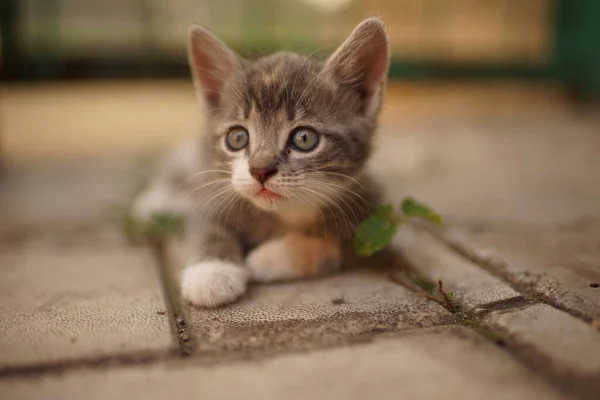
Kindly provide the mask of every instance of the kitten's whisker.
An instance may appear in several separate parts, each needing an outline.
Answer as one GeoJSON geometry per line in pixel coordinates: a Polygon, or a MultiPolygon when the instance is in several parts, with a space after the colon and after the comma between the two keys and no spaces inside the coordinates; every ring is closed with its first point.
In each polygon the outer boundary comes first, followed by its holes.
{"type": "Polygon", "coordinates": [[[221,189],[216,193],[211,195],[210,197],[206,198],[199,204],[197,208],[199,209],[204,206],[209,204],[212,200],[228,192],[229,191],[234,190],[231,186],[227,186],[227,187],[221,189]]]}
{"type": "Polygon", "coordinates": [[[240,205],[239,210],[239,214],[237,220],[236,226],[238,231],[239,231],[239,226],[241,218],[242,219],[241,217],[243,214],[244,207],[246,203],[242,197],[242,201],[239,202],[240,205]]]}
{"type": "Polygon", "coordinates": [[[312,181],[313,184],[317,185],[317,189],[328,190],[331,194],[336,196],[337,198],[343,202],[350,211],[354,217],[357,227],[360,223],[359,220],[356,214],[351,206],[347,203],[342,195],[338,192],[332,188],[324,184],[317,181],[312,181]]]}
{"type": "MultiPolygon", "coordinates": [[[[306,187],[301,188],[311,193],[316,196],[315,199],[320,200],[327,208],[333,217],[336,224],[336,231],[339,231],[339,227],[337,223],[337,219],[335,216],[335,212],[333,212],[329,206],[329,204],[331,204],[335,206],[343,212],[338,204],[328,196],[325,194],[323,194],[306,187]],[[326,202],[320,199],[324,198],[328,201],[326,202]]],[[[346,224],[348,223],[346,219],[346,224]]],[[[345,213],[343,216],[345,217],[345,213]]]]}
{"type": "MultiPolygon", "coordinates": [[[[243,60],[239,60],[239,68],[235,68],[236,74],[237,72],[238,77],[240,77],[243,82],[241,86],[245,89],[244,90],[246,97],[249,97],[248,88],[248,84],[245,73],[244,72],[243,60]]],[[[240,97],[240,102],[242,102],[241,98],[242,94],[238,94],[240,97]]]]}
{"type": "Polygon", "coordinates": [[[353,230],[354,232],[354,226],[350,220],[350,219],[344,209],[336,202],[328,196],[325,195],[325,194],[321,194],[325,197],[329,199],[332,203],[339,211],[343,219],[347,229],[352,232],[353,230]]]}
{"type": "Polygon", "coordinates": [[[228,110],[227,108],[221,107],[213,107],[209,108],[206,108],[206,111],[210,112],[224,110],[228,110]]]}
{"type": "MultiPolygon", "coordinates": [[[[218,200],[209,208],[208,212],[205,213],[205,217],[203,221],[206,223],[213,221],[213,214],[220,208],[219,206],[229,199],[233,195],[231,194],[235,195],[235,191],[233,189],[231,190],[221,194],[222,195],[218,196],[218,200]]],[[[217,219],[216,223],[220,222],[217,219]]],[[[222,208],[221,211],[222,213],[222,208]]]]}
{"type": "Polygon", "coordinates": [[[231,171],[226,170],[222,169],[212,169],[208,170],[204,170],[193,174],[186,177],[185,180],[192,179],[198,177],[207,173],[224,173],[230,176],[231,175],[231,171]]]}
{"type": "MultiPolygon", "coordinates": [[[[320,182],[336,187],[355,195],[363,200],[365,200],[354,190],[353,190],[348,186],[334,182],[328,181],[321,179],[317,178],[313,178],[311,174],[307,174],[309,178],[308,180],[320,182]]],[[[317,176],[319,175],[317,174],[313,174],[317,176]]]]}
{"type": "Polygon", "coordinates": [[[322,185],[331,191],[336,192],[331,186],[341,189],[349,195],[353,196],[344,196],[343,193],[337,193],[341,199],[346,199],[350,201],[361,211],[369,215],[370,203],[357,193],[345,187],[341,186],[333,185],[332,183],[324,181],[306,179],[305,182],[309,183],[313,183],[322,185]],[[362,201],[363,205],[359,204],[354,197],[362,201]]]}
{"type": "MultiPolygon", "coordinates": [[[[337,183],[316,179],[305,179],[306,182],[310,182],[321,183],[327,186],[332,186],[340,189],[351,195],[355,196],[359,200],[365,205],[368,209],[371,204],[359,194],[355,191],[345,186],[336,184],[337,183]]],[[[369,214],[369,211],[360,205],[356,203],[353,197],[348,197],[348,200],[352,201],[355,205],[363,211],[369,214]]]]}
{"type": "Polygon", "coordinates": [[[296,71],[296,72],[292,86],[290,91],[288,93],[287,91],[288,102],[291,102],[291,98],[293,95],[297,80],[304,65],[315,53],[325,48],[325,46],[321,46],[323,47],[318,48],[310,53],[302,62],[296,71]]]}
{"type": "MultiPolygon", "coordinates": [[[[200,172],[189,175],[182,179],[179,183],[176,188],[176,190],[181,190],[193,183],[196,183],[192,181],[196,178],[198,178],[206,173],[211,173],[209,172],[217,173],[218,171],[227,172],[229,171],[221,170],[206,170],[200,172]]],[[[214,180],[224,179],[226,178],[217,178],[214,180]]]]}
{"type": "Polygon", "coordinates": [[[305,172],[306,174],[317,175],[332,175],[342,177],[351,180],[357,184],[361,187],[364,187],[359,181],[352,177],[351,176],[333,171],[325,171],[313,170],[309,170],[305,172]]]}
{"type": "MultiPolygon", "coordinates": [[[[202,71],[207,72],[219,81],[223,82],[226,77],[225,77],[218,75],[212,70],[206,68],[202,68],[201,67],[202,71]]],[[[202,89],[198,88],[198,89],[217,93],[221,95],[226,96],[234,103],[235,103],[234,99],[233,99],[228,95],[222,92],[215,90],[210,90],[202,89]]],[[[237,92],[233,92],[237,95],[237,100],[241,103],[243,102],[241,97],[237,92]]]]}
{"type": "MultiPolygon", "coordinates": [[[[216,197],[218,197],[223,194],[226,193],[229,188],[225,188],[223,189],[222,189],[217,193],[208,198],[205,198],[200,204],[195,207],[191,217],[190,219],[195,219],[206,203],[209,202],[216,197]]],[[[204,216],[206,216],[206,214],[204,211],[204,216]]]]}
{"type": "Polygon", "coordinates": [[[234,189],[230,187],[226,187],[216,194],[210,197],[207,201],[203,202],[203,206],[208,207],[213,201],[214,203],[210,206],[209,211],[212,211],[218,204],[222,202],[224,198],[233,192],[234,192],[234,189]]]}
{"type": "Polygon", "coordinates": [[[297,108],[301,101],[304,97],[308,90],[315,81],[328,69],[324,67],[321,71],[316,74],[307,85],[299,97],[294,106],[294,108],[297,108]]]}
{"type": "Polygon", "coordinates": [[[202,189],[205,187],[213,185],[218,183],[223,184],[227,184],[230,180],[226,178],[221,178],[223,179],[217,179],[194,188],[190,189],[187,193],[189,195],[193,194],[193,193],[202,189]]]}
{"type": "Polygon", "coordinates": [[[227,211],[225,218],[224,225],[227,226],[227,225],[229,214],[231,210],[235,205],[237,201],[241,199],[241,195],[239,193],[235,192],[235,195],[232,201],[230,206],[228,202],[227,208],[228,206],[227,211]]]}
{"type": "Polygon", "coordinates": [[[213,89],[201,89],[208,92],[212,92],[224,97],[226,97],[233,103],[242,103],[242,99],[239,94],[235,93],[237,98],[235,99],[234,99],[229,95],[221,91],[213,89]]]}
{"type": "MultiPolygon", "coordinates": [[[[216,209],[221,209],[216,220],[216,224],[219,226],[223,226],[220,222],[222,214],[231,201],[236,199],[237,193],[234,191],[230,192],[225,196],[216,204],[212,207],[212,211],[209,216],[210,218],[216,209]],[[227,204],[223,207],[220,206],[227,201],[227,204]]],[[[217,235],[216,248],[217,246],[217,252],[219,252],[220,242],[220,235],[217,235]]]]}
{"type": "MultiPolygon", "coordinates": [[[[221,217],[223,212],[224,212],[225,208],[231,201],[231,200],[235,200],[237,194],[234,190],[233,193],[229,193],[225,196],[216,204],[212,208],[213,212],[211,212],[211,216],[217,209],[221,210],[216,220],[216,224],[219,226],[222,226],[220,222],[221,217]],[[227,201],[227,203],[225,207],[221,207],[221,205],[227,201]]],[[[217,252],[219,249],[220,243],[219,239],[220,237],[221,236],[217,235],[217,244],[216,242],[217,252]]]]}
{"type": "MultiPolygon", "coordinates": [[[[323,201],[319,196],[315,196],[315,192],[305,187],[299,187],[298,189],[307,191],[308,192],[312,194],[313,194],[313,198],[318,201],[331,213],[333,213],[332,212],[327,202],[323,201]]],[[[331,214],[334,216],[334,218],[336,225],[336,229],[337,227],[337,221],[335,218],[335,215],[331,214]]],[[[320,207],[316,207],[320,210],[322,208],[320,207]]],[[[324,220],[325,222],[325,217],[324,220]]]]}
{"type": "MultiPolygon", "coordinates": [[[[327,225],[325,217],[322,211],[319,207],[315,205],[307,199],[308,205],[313,208],[314,208],[318,211],[321,216],[323,222],[323,226],[325,233],[325,237],[327,238],[328,237],[327,230],[327,225]]],[[[304,204],[306,204],[302,199],[300,196],[300,193],[290,193],[293,197],[299,200],[304,204]]]]}
{"type": "MultiPolygon", "coordinates": [[[[326,194],[324,193],[320,193],[316,191],[313,192],[325,198],[329,201],[339,210],[342,217],[343,217],[346,224],[346,228],[351,231],[355,230],[356,226],[353,225],[344,209],[333,199],[326,194]]],[[[353,209],[347,205],[349,204],[345,203],[351,210],[353,209]]]]}

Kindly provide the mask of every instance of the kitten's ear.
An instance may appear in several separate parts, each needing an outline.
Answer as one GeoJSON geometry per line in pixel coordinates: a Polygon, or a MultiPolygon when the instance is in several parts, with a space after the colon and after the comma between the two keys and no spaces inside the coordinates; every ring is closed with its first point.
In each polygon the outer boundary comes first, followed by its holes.
{"type": "Polygon", "coordinates": [[[356,87],[365,98],[365,113],[372,116],[376,114],[381,104],[382,96],[387,76],[389,64],[389,53],[387,36],[382,21],[377,18],[369,18],[360,23],[345,41],[327,61],[326,67],[330,69],[334,78],[340,85],[356,87]]]}
{"type": "Polygon", "coordinates": [[[188,57],[194,84],[196,91],[202,98],[209,110],[220,106],[223,94],[222,93],[225,82],[232,79],[239,79],[241,72],[241,66],[240,61],[235,53],[231,50],[217,37],[205,28],[193,24],[188,30],[188,43],[187,45],[188,57]]]}

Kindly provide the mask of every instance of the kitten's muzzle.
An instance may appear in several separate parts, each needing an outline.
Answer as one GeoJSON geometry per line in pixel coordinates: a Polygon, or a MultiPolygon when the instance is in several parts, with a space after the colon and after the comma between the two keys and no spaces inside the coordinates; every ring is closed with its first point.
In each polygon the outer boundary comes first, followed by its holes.
{"type": "Polygon", "coordinates": [[[261,184],[264,184],[270,177],[274,175],[278,172],[277,168],[273,167],[268,167],[270,168],[250,168],[249,171],[252,176],[257,181],[261,184]]]}

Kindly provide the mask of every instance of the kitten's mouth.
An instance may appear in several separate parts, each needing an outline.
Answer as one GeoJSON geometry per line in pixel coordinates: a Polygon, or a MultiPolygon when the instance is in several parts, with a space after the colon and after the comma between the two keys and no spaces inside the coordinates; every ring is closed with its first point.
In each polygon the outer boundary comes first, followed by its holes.
{"type": "Polygon", "coordinates": [[[272,200],[282,200],[283,198],[284,197],[263,187],[257,193],[258,196],[264,198],[272,200]]]}

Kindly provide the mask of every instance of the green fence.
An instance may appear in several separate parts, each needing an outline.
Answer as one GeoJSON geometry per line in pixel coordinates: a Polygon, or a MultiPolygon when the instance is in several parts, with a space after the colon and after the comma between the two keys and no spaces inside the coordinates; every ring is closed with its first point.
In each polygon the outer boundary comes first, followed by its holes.
{"type": "Polygon", "coordinates": [[[554,57],[551,64],[554,75],[570,89],[579,95],[600,98],[600,0],[563,0],[557,2],[555,25],[554,57]]]}
{"type": "Polygon", "coordinates": [[[188,23],[197,22],[208,26],[244,55],[262,54],[280,48],[309,52],[318,48],[323,54],[335,46],[361,18],[374,14],[382,16],[389,32],[393,59],[390,73],[393,78],[447,79],[508,78],[560,80],[576,93],[600,96],[600,0],[590,0],[103,0],[1,0],[0,5],[0,23],[2,38],[2,80],[68,79],[73,78],[186,76],[184,36],[188,23]]]}

